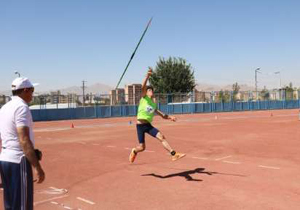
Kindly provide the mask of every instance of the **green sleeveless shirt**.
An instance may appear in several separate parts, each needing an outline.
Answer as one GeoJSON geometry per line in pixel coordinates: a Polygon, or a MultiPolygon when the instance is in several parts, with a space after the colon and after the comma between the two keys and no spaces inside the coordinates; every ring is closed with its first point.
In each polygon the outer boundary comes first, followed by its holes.
{"type": "Polygon", "coordinates": [[[151,123],[153,119],[154,113],[157,107],[156,103],[153,102],[152,99],[147,96],[141,97],[138,109],[137,119],[140,120],[146,120],[150,123],[151,123]]]}

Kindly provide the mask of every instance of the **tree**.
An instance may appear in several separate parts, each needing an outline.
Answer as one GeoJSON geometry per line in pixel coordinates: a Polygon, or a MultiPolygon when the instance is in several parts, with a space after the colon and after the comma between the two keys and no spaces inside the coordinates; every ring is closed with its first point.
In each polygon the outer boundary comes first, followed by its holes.
{"type": "Polygon", "coordinates": [[[285,90],[286,100],[293,100],[294,96],[293,98],[293,94],[294,90],[292,82],[290,82],[289,86],[284,87],[283,89],[285,90]]]}
{"type": "Polygon", "coordinates": [[[264,88],[260,93],[260,97],[261,95],[262,100],[269,100],[270,99],[270,95],[269,91],[265,86],[264,88]]]}
{"type": "Polygon", "coordinates": [[[194,72],[192,69],[191,64],[187,64],[185,59],[181,58],[169,57],[166,61],[166,59],[160,57],[157,63],[152,75],[149,80],[152,87],[154,87],[155,92],[162,93],[188,93],[192,91],[196,85],[195,84],[194,72]]]}
{"type": "Polygon", "coordinates": [[[230,92],[227,90],[224,91],[222,90],[218,92],[217,98],[218,102],[226,103],[230,102],[230,92]]]}
{"type": "Polygon", "coordinates": [[[232,85],[233,93],[232,92],[233,96],[233,100],[236,101],[237,101],[237,94],[239,93],[240,87],[237,82],[232,85]]]}

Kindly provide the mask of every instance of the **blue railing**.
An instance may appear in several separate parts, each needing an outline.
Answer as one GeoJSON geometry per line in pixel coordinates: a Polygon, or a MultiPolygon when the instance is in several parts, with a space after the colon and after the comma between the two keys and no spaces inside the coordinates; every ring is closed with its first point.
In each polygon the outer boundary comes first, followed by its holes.
{"type": "MultiPolygon", "coordinates": [[[[241,111],[262,110],[287,109],[293,109],[300,108],[300,100],[291,100],[287,101],[259,101],[239,102],[217,103],[193,103],[171,104],[165,105],[159,104],[158,106],[161,111],[168,114],[177,114],[200,113],[223,112],[241,111]]],[[[56,109],[47,109],[31,110],[34,121],[67,120],[74,119],[85,119],[102,118],[117,117],[121,117],[136,116],[138,107],[134,105],[121,105],[119,106],[105,106],[83,107],[76,108],[56,109]]]]}

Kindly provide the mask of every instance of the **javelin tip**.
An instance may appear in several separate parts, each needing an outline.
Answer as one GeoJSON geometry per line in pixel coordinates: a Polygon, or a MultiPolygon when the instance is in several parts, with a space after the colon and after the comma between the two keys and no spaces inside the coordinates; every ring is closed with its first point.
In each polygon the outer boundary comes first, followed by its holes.
{"type": "Polygon", "coordinates": [[[151,23],[153,18],[153,17],[154,16],[152,16],[149,21],[147,25],[148,28],[151,23]]]}

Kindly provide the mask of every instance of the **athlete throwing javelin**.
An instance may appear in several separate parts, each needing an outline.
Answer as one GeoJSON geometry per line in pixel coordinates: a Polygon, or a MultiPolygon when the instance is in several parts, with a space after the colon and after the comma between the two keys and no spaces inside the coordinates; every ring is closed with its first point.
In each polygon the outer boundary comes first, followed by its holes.
{"type": "Polygon", "coordinates": [[[143,82],[142,87],[142,97],[139,104],[137,118],[137,132],[139,143],[139,145],[132,149],[129,158],[129,162],[133,163],[138,153],[144,151],[146,147],[145,142],[145,133],[147,133],[160,141],[165,149],[171,154],[173,161],[177,160],[185,156],[185,154],[179,153],[172,149],[168,142],[166,140],[165,136],[157,129],[151,125],[153,118],[155,112],[164,119],[170,120],[176,122],[176,117],[165,114],[157,109],[157,105],[155,102],[153,87],[147,86],[147,82],[149,78],[152,74],[152,70],[150,67],[143,82]]]}

